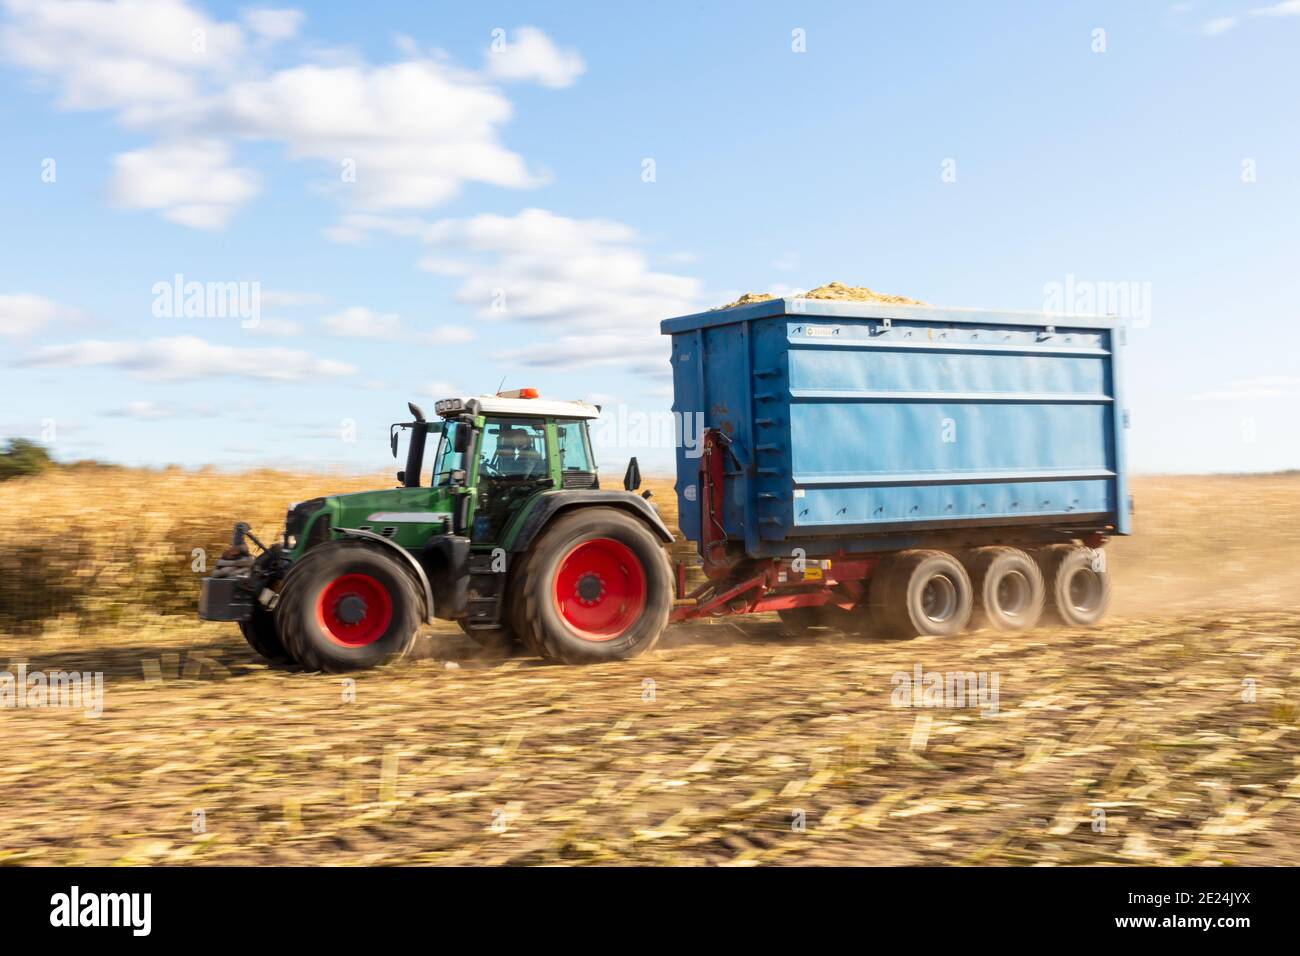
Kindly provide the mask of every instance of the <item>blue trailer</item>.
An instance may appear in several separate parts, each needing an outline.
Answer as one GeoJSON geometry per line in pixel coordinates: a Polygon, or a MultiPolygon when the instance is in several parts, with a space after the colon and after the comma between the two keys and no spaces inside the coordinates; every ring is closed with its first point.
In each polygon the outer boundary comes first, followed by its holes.
{"type": "Polygon", "coordinates": [[[1113,319],[778,297],[758,303],[667,319],[660,329],[671,337],[675,412],[698,441],[678,443],[676,488],[681,532],[698,545],[707,582],[688,594],[680,582],[674,618],[776,609],[790,622],[926,634],[956,633],[972,620],[1004,629],[1031,627],[1044,612],[1070,625],[1093,625],[1104,615],[1111,591],[1102,546],[1108,536],[1129,534],[1130,518],[1122,435],[1125,424],[1119,369],[1123,331],[1113,319]]]}

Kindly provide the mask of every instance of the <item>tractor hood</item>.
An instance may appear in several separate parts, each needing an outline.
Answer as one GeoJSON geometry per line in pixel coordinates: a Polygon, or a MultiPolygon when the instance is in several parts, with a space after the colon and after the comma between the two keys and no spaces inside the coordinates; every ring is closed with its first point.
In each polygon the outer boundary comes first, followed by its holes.
{"type": "Polygon", "coordinates": [[[430,525],[451,522],[450,494],[447,489],[422,487],[377,490],[332,496],[326,500],[333,513],[335,528],[360,528],[368,526],[378,532],[381,528],[396,525],[419,525],[425,527],[426,536],[430,525]]]}
{"type": "Polygon", "coordinates": [[[300,503],[290,510],[286,523],[286,546],[292,557],[297,557],[309,547],[332,537],[333,532],[342,529],[360,529],[382,535],[407,548],[419,548],[432,534],[450,532],[452,520],[451,494],[448,488],[413,487],[385,489],[327,496],[300,503]]]}

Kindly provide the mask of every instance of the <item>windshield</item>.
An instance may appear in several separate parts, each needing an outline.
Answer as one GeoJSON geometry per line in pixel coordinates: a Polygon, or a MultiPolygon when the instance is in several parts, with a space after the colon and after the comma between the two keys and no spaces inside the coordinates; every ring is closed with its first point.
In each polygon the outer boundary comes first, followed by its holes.
{"type": "Polygon", "coordinates": [[[461,422],[449,421],[443,427],[442,434],[433,463],[431,479],[431,486],[444,486],[450,483],[451,472],[464,469],[464,454],[454,451],[457,433],[468,426],[461,422]]]}

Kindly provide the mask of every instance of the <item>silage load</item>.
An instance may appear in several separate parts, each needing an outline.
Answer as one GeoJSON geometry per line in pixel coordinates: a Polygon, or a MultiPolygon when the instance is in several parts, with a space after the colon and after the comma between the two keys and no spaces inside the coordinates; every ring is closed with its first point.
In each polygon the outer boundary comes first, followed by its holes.
{"type": "MultiPolygon", "coordinates": [[[[904,296],[880,293],[864,286],[847,286],[839,282],[831,282],[801,294],[794,298],[873,302],[907,305],[923,305],[927,303],[904,296]]],[[[742,294],[737,300],[717,308],[722,309],[771,300],[774,296],[767,293],[751,293],[742,294]]]]}

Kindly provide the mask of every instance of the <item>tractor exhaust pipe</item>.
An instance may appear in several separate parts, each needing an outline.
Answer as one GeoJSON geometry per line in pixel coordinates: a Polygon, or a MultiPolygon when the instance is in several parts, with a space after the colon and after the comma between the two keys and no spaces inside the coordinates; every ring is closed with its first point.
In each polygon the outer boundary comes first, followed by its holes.
{"type": "Polygon", "coordinates": [[[405,487],[419,487],[423,459],[427,436],[427,430],[424,426],[426,419],[421,409],[413,403],[408,402],[408,407],[415,420],[415,427],[411,428],[411,433],[406,464],[403,477],[405,487]]]}

